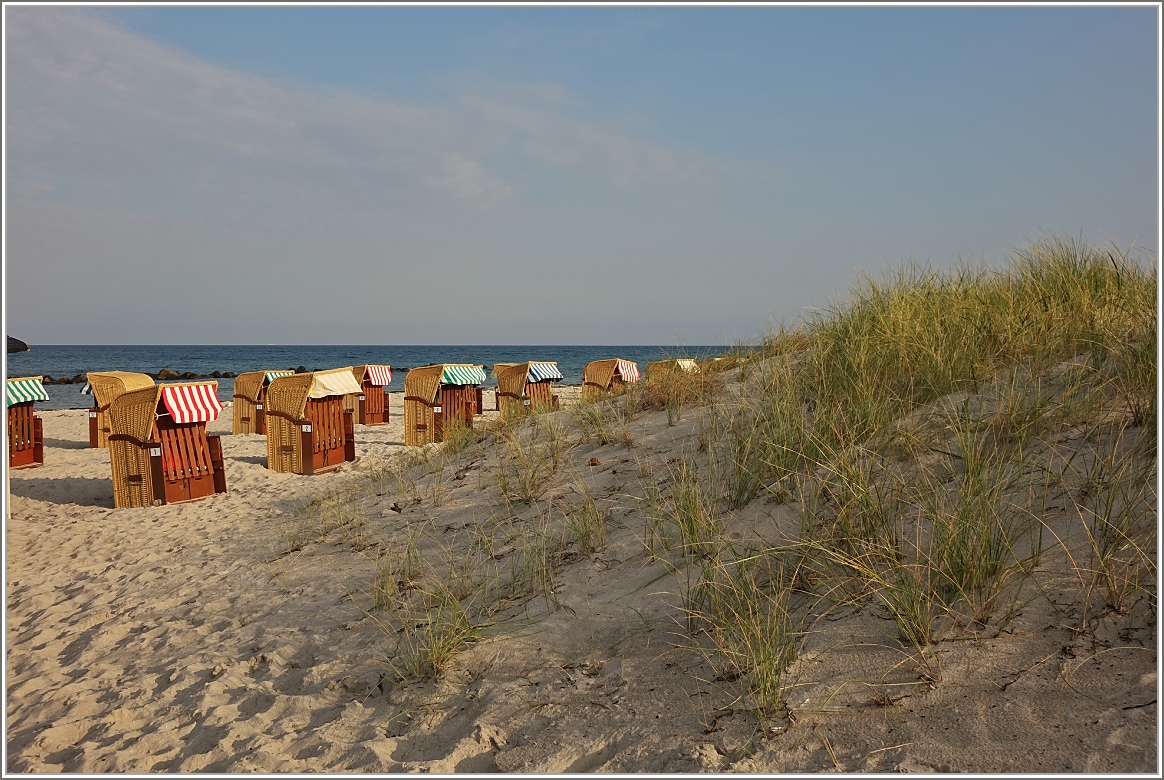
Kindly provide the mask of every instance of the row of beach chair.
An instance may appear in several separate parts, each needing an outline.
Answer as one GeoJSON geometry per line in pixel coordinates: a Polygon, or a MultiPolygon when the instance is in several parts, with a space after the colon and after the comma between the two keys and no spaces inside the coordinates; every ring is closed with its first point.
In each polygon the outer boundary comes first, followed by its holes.
{"type": "MultiPolygon", "coordinates": [[[[227,491],[220,437],[208,434],[206,426],[221,414],[216,381],[156,384],[147,374],[115,371],[89,373],[82,393],[91,394],[95,402],[89,413],[89,446],[109,449],[116,507],[141,507],[193,500],[227,491]]],[[[355,459],[354,424],[381,425],[389,421],[388,385],[393,381],[390,365],[364,365],[315,372],[257,371],[240,374],[234,382],[232,434],[267,436],[267,465],[272,471],[309,475],[323,473],[355,459]]],[[[474,417],[484,412],[481,384],[487,380],[482,365],[442,363],[409,370],[404,383],[405,444],[410,446],[441,442],[455,423],[472,428],[474,417]]],[[[554,361],[495,364],[496,408],[503,416],[556,409],[560,405],[551,388],[563,378],[554,361]]],[[[40,377],[9,378],[6,393],[10,469],[44,464],[42,420],[34,414],[34,402],[49,400],[40,377]]],[[[592,401],[618,394],[641,377],[634,361],[611,359],[591,362],[583,370],[582,400],[592,401]]],[[[666,370],[696,371],[694,360],[668,360],[646,364],[647,377],[666,370]]]]}

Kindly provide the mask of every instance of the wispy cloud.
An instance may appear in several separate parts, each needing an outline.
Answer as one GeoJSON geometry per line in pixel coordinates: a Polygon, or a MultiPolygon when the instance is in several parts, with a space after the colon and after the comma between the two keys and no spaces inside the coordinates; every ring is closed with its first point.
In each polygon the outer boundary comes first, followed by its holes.
{"type": "Polygon", "coordinates": [[[240,192],[254,198],[263,191],[310,200],[312,196],[415,197],[414,191],[434,193],[460,202],[487,203],[521,195],[521,177],[539,169],[555,175],[598,177],[618,186],[694,184],[729,173],[730,165],[650,139],[617,122],[578,118],[577,100],[559,85],[518,85],[455,95],[423,105],[317,85],[286,83],[216,65],[144,38],[85,11],[67,8],[11,7],[7,15],[8,105],[10,182],[16,197],[150,200],[168,185],[181,186],[185,197],[229,197],[240,192]]]}

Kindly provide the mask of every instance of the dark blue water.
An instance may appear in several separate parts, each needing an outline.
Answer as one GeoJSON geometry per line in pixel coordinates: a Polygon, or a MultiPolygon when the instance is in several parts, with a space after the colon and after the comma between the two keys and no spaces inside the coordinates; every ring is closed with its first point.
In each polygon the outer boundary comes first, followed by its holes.
{"type": "MultiPolygon", "coordinates": [[[[308,370],[326,369],[371,363],[393,366],[392,390],[402,390],[407,368],[438,363],[470,363],[485,366],[487,371],[495,362],[556,361],[567,384],[580,384],[583,366],[593,360],[619,357],[637,362],[641,368],[648,361],[678,357],[700,358],[721,354],[725,347],[598,346],[304,346],[120,345],[98,346],[74,345],[34,345],[31,352],[8,354],[8,377],[39,375],[57,378],[97,371],[117,370],[155,374],[162,369],[199,374],[291,369],[302,366],[308,370]]],[[[50,401],[37,403],[37,408],[51,409],[91,407],[92,397],[80,395],[81,384],[45,385],[50,401]]],[[[224,401],[233,397],[233,378],[222,378],[218,380],[218,397],[224,401]]],[[[491,377],[487,385],[495,384],[491,377]]]]}

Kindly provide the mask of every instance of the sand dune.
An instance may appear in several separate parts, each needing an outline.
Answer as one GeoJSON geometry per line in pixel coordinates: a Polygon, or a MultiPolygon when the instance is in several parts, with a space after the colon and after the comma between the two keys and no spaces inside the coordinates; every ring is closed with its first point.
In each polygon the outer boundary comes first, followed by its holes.
{"type": "MultiPolygon", "coordinates": [[[[85,411],[41,411],[47,443],[44,467],[10,472],[7,541],[7,770],[11,772],[590,772],[833,772],[1157,772],[1155,620],[1139,629],[1107,622],[1089,634],[1073,631],[1069,607],[1057,608],[1053,597],[1030,602],[1005,632],[939,643],[926,670],[892,635],[892,625],[872,608],[837,609],[815,620],[788,675],[788,717],[761,721],[750,711],[738,681],[722,678],[685,628],[679,601],[683,575],[645,546],[647,520],[635,495],[663,479],[681,454],[697,450],[697,411],[669,427],[666,412],[643,413],[625,427],[632,444],[566,434],[558,467],[534,502],[505,501],[497,481],[504,445],[482,443],[440,464],[437,447],[412,484],[371,479],[403,452],[402,395],[393,393],[391,425],[356,428],[358,460],[324,476],[304,477],[267,471],[262,436],[229,436],[229,409],[210,429],[223,435],[229,493],[186,504],[115,511],[106,451],[86,449],[85,411]],[[549,582],[497,602],[479,641],[462,649],[438,679],[397,680],[390,665],[401,636],[376,608],[378,574],[403,571],[410,539],[420,554],[511,573],[531,555],[530,540],[555,538],[581,485],[610,513],[605,545],[588,555],[572,543],[555,550],[549,582]]],[[[734,534],[796,526],[788,506],[759,498],[733,517],[734,534]]],[[[569,413],[552,415],[569,432],[569,413]]]]}

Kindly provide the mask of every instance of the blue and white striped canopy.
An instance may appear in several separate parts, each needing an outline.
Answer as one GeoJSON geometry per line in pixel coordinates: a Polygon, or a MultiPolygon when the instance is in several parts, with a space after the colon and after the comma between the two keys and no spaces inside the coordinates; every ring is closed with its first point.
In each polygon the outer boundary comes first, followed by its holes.
{"type": "Polygon", "coordinates": [[[527,378],[526,382],[553,381],[561,381],[563,377],[558,368],[556,362],[530,362],[527,378]]]}
{"type": "Polygon", "coordinates": [[[80,391],[81,394],[92,395],[93,393],[92,385],[87,381],[83,386],[80,391]]]}
{"type": "Polygon", "coordinates": [[[32,401],[48,401],[49,397],[43,387],[41,377],[22,378],[8,379],[6,385],[6,407],[10,407],[16,404],[32,401]]]}

